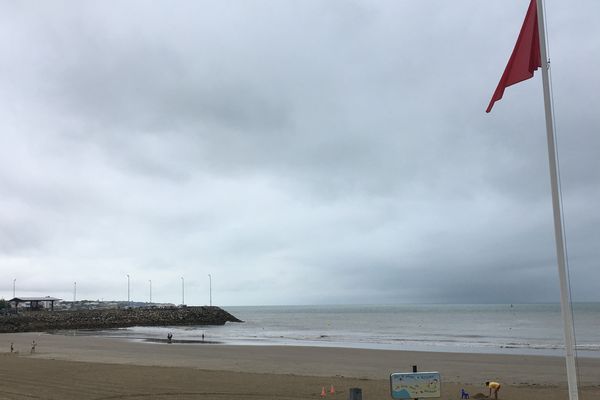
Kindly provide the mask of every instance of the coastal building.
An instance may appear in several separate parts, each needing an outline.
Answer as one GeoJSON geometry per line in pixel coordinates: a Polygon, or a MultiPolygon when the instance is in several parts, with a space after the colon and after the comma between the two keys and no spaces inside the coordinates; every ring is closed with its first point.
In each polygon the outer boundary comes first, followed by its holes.
{"type": "Polygon", "coordinates": [[[73,311],[78,310],[96,310],[119,309],[144,308],[171,308],[176,306],[171,303],[156,303],[138,302],[116,301],[92,300],[78,300],[76,301],[60,301],[54,305],[54,310],[61,311],[65,311],[69,310],[73,311]]]}
{"type": "Polygon", "coordinates": [[[16,309],[20,307],[32,310],[36,310],[47,309],[54,310],[54,303],[63,299],[61,299],[48,296],[43,297],[16,297],[8,301],[9,304],[16,309]]]}

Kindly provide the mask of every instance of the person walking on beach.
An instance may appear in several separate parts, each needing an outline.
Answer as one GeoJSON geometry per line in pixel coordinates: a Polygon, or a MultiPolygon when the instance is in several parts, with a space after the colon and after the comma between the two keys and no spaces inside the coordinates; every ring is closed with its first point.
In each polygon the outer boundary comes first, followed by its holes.
{"type": "Polygon", "coordinates": [[[169,344],[172,343],[172,336],[173,336],[171,332],[169,332],[167,336],[167,339],[169,344]]]}
{"type": "Polygon", "coordinates": [[[31,354],[35,353],[36,343],[34,339],[32,342],[31,350],[31,354]]]}
{"type": "Polygon", "coordinates": [[[494,392],[494,396],[495,400],[499,399],[498,398],[498,391],[500,390],[501,386],[498,382],[490,381],[489,381],[485,383],[488,388],[489,388],[489,396],[487,397],[491,397],[492,393],[493,390],[494,392]]]}

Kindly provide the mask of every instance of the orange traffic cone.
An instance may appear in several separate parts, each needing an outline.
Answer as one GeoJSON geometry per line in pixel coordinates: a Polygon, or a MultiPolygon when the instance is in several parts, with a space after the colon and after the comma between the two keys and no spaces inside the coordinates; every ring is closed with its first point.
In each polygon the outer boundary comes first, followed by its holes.
{"type": "Polygon", "coordinates": [[[322,391],[320,396],[323,398],[327,396],[326,395],[325,387],[322,387],[322,391]]]}
{"type": "Polygon", "coordinates": [[[331,393],[332,395],[335,394],[335,389],[333,385],[331,385],[330,391],[330,395],[331,393]]]}

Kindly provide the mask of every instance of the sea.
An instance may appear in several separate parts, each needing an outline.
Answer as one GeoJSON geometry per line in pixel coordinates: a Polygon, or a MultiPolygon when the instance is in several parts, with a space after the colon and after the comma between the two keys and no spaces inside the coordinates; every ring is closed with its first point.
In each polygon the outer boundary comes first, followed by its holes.
{"type": "MultiPolygon", "coordinates": [[[[307,306],[251,306],[221,307],[245,322],[241,323],[227,323],[223,326],[147,327],[133,327],[100,332],[101,334],[135,341],[164,339],[170,331],[175,339],[190,343],[202,340],[203,334],[205,342],[239,345],[261,346],[267,345],[302,346],[316,346],[373,349],[538,355],[564,355],[563,324],[559,304],[405,304],[401,305],[329,305],[307,306]]],[[[577,355],[583,357],[600,357],[600,303],[574,303],[573,308],[577,355]]]]}

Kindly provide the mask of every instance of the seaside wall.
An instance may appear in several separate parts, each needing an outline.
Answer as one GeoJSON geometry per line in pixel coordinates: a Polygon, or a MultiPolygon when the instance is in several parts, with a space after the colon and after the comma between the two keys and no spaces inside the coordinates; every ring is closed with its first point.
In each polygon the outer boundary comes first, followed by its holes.
{"type": "Polygon", "coordinates": [[[37,332],[57,330],[92,329],[102,329],[121,328],[135,326],[171,326],[194,325],[222,325],[228,322],[243,322],[219,307],[211,306],[196,307],[146,308],[68,311],[23,311],[16,314],[0,315],[0,333],[21,332],[37,332]]]}

